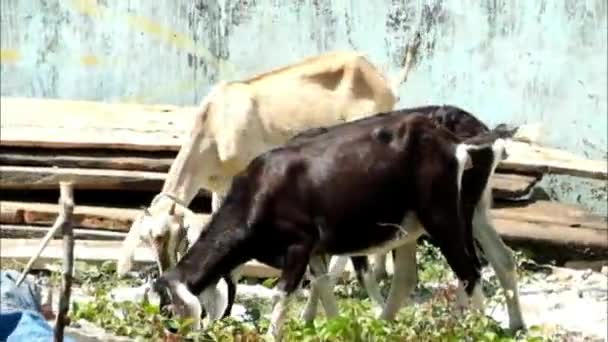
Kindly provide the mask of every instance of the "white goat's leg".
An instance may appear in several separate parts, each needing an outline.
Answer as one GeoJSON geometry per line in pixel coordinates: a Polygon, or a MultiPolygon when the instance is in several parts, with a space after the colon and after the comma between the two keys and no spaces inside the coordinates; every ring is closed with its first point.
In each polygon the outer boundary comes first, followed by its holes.
{"type": "Polygon", "coordinates": [[[374,271],[374,275],[377,280],[387,278],[388,274],[386,268],[386,258],[387,254],[385,253],[381,253],[373,255],[374,265],[373,264],[374,271]]]}
{"type": "Polygon", "coordinates": [[[182,283],[175,284],[175,294],[183,304],[185,307],[186,311],[184,315],[193,319],[192,328],[194,330],[200,330],[201,326],[201,316],[202,310],[201,305],[198,298],[194,295],[187,289],[186,285],[182,283]]]}
{"type": "Polygon", "coordinates": [[[271,341],[280,341],[281,339],[283,322],[285,319],[289,304],[293,296],[282,290],[277,290],[273,298],[273,310],[272,310],[270,322],[268,330],[266,334],[266,338],[271,341]]]}
{"type": "Polygon", "coordinates": [[[339,277],[341,277],[343,273],[348,262],[349,258],[345,256],[332,256],[329,266],[329,274],[331,283],[330,285],[333,289],[339,277]]]}
{"type": "Polygon", "coordinates": [[[369,270],[362,275],[363,284],[369,296],[372,300],[376,306],[375,311],[378,316],[382,311],[385,305],[385,302],[380,290],[378,282],[372,270],[369,270]]]}
{"type": "Polygon", "coordinates": [[[319,288],[315,284],[314,280],[311,280],[310,290],[308,298],[304,308],[300,316],[301,319],[307,324],[312,323],[316,315],[318,307],[318,302],[320,299],[319,288]]]}
{"type": "Polygon", "coordinates": [[[510,248],[506,246],[494,228],[486,210],[481,209],[475,211],[473,227],[474,235],[481,245],[485,256],[494,269],[505,294],[507,307],[509,318],[509,325],[511,329],[516,329],[524,328],[525,326],[521,310],[517,284],[517,276],[516,263],[512,252],[510,248]]]}
{"type": "Polygon", "coordinates": [[[331,318],[338,315],[338,305],[331,286],[331,282],[327,270],[326,264],[320,256],[316,256],[310,259],[310,265],[314,278],[312,283],[314,288],[316,287],[321,301],[325,310],[327,318],[331,318]]]}
{"type": "Polygon", "coordinates": [[[374,313],[377,317],[384,308],[384,299],[381,293],[377,280],[374,275],[374,272],[370,265],[368,256],[352,256],[351,260],[357,279],[360,285],[364,287],[368,295],[372,299],[374,306],[374,313]]]}
{"type": "Polygon", "coordinates": [[[404,301],[409,301],[409,297],[416,284],[417,277],[416,260],[416,240],[394,249],[395,256],[393,261],[394,269],[393,277],[391,284],[390,292],[383,310],[380,316],[381,319],[389,320],[393,320],[398,311],[401,307],[404,301]]]}
{"type": "MultiPolygon", "coordinates": [[[[319,287],[315,285],[312,280],[308,298],[300,317],[304,322],[308,324],[312,322],[317,312],[318,302],[320,299],[319,287]]],[[[334,289],[338,278],[342,275],[349,258],[344,256],[332,256],[330,262],[328,276],[329,288],[334,289]]]]}

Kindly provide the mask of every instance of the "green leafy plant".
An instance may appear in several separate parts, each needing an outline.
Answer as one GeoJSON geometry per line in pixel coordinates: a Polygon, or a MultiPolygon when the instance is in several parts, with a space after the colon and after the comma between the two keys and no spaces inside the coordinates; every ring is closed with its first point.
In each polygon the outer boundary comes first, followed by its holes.
{"type": "MultiPolygon", "coordinates": [[[[340,316],[332,319],[324,317],[322,308],[313,324],[307,325],[298,318],[305,300],[296,300],[289,313],[290,319],[284,324],[285,341],[325,342],[402,341],[472,341],[494,342],[515,341],[541,342],[564,339],[564,335],[549,334],[538,327],[531,327],[527,332],[515,334],[503,328],[493,319],[484,315],[471,312],[460,313],[454,307],[455,288],[451,287],[426,287],[432,283],[444,283],[454,277],[439,251],[429,244],[423,243],[418,249],[419,278],[418,289],[427,292],[429,299],[418,305],[409,305],[401,310],[395,321],[391,322],[376,319],[371,308],[371,302],[366,293],[355,280],[340,281],[335,291],[339,298],[340,316]]],[[[180,339],[186,341],[210,341],[243,342],[264,341],[264,335],[268,328],[267,316],[271,310],[270,302],[262,299],[239,299],[238,303],[246,307],[246,316],[241,320],[229,318],[211,323],[204,331],[191,331],[191,320],[164,317],[157,306],[144,299],[138,302],[112,302],[107,293],[116,286],[139,283],[134,280],[123,280],[116,277],[112,262],[99,267],[82,265],[78,267],[77,278],[80,284],[89,290],[93,297],[92,301],[81,303],[75,302],[71,312],[72,320],[85,319],[117,335],[128,336],[138,340],[147,341],[167,340],[167,331],[172,331],[180,339]]],[[[501,298],[501,288],[490,288],[490,295],[494,301],[501,298]]],[[[263,281],[265,286],[272,287],[276,282],[276,278],[263,281]]],[[[517,262],[530,262],[523,255],[517,254],[517,262]]],[[[390,283],[381,282],[383,293],[390,283]]]]}

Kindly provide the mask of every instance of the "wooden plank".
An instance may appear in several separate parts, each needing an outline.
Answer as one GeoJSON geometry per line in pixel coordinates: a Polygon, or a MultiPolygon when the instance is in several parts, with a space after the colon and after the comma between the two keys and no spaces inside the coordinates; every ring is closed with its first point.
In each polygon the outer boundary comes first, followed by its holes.
{"type": "MultiPolygon", "coordinates": [[[[580,251],[584,254],[588,250],[596,254],[607,248],[608,240],[605,217],[590,214],[580,207],[558,203],[546,202],[538,202],[519,208],[498,208],[491,211],[498,230],[506,241],[518,243],[525,242],[538,245],[567,246],[572,249],[580,251]]],[[[77,206],[74,215],[75,225],[84,228],[109,229],[127,231],[132,221],[139,214],[139,209],[123,209],[83,206],[77,206]]],[[[0,210],[2,223],[34,225],[47,225],[53,222],[57,214],[57,205],[15,202],[0,202],[0,210]]],[[[208,214],[196,214],[197,219],[203,224],[210,219],[208,214]]]]}
{"type": "MultiPolygon", "coordinates": [[[[25,225],[4,224],[0,224],[0,238],[9,239],[7,238],[14,239],[24,238],[31,239],[40,239],[48,232],[48,227],[25,225]]],[[[84,240],[102,240],[123,241],[126,236],[126,232],[119,232],[103,230],[75,228],[73,231],[75,239],[84,240]]],[[[53,239],[61,239],[61,235],[57,234],[53,239]]]]}
{"type": "MultiPolygon", "coordinates": [[[[546,224],[552,224],[569,227],[583,227],[595,229],[608,229],[608,218],[590,213],[580,206],[548,201],[539,201],[531,203],[527,203],[523,206],[511,206],[491,209],[494,218],[498,219],[546,224]]],[[[140,209],[124,208],[116,208],[97,206],[76,206],[74,213],[74,225],[81,228],[127,231],[135,217],[140,213],[140,209]]],[[[56,218],[58,209],[57,204],[5,201],[0,201],[0,223],[20,225],[51,225],[56,218]]],[[[209,214],[196,214],[196,219],[203,224],[209,220],[209,214]]]]}
{"type": "Polygon", "coordinates": [[[12,98],[0,97],[2,137],[0,145],[13,146],[68,148],[102,148],[158,151],[165,150],[178,151],[182,137],[189,129],[196,107],[181,107],[165,105],[146,105],[106,103],[98,102],[32,98],[12,98]]]}
{"type": "MultiPolygon", "coordinates": [[[[92,148],[161,151],[165,150],[178,151],[183,137],[188,130],[197,107],[183,107],[160,105],[149,106],[130,104],[113,104],[97,102],[30,98],[12,98],[0,97],[2,138],[0,142],[0,146],[50,147],[57,148],[92,148]]],[[[608,166],[606,161],[598,160],[589,160],[568,152],[519,142],[510,142],[507,147],[509,157],[499,165],[499,169],[511,171],[564,174],[605,180],[608,179],[608,166]]]]}
{"type": "Polygon", "coordinates": [[[499,164],[498,169],[507,171],[530,172],[557,174],[562,174],[604,180],[608,179],[608,162],[604,160],[589,160],[566,151],[519,142],[511,141],[507,145],[508,158],[499,164]]]}
{"type": "MultiPolygon", "coordinates": [[[[60,181],[69,181],[73,182],[75,189],[86,190],[105,190],[138,191],[142,190],[160,192],[167,173],[159,172],[116,170],[99,169],[63,168],[24,166],[9,166],[1,165],[0,170],[1,175],[0,182],[0,189],[11,190],[41,190],[56,189],[60,181]]],[[[492,183],[497,193],[505,198],[518,197],[529,190],[537,182],[533,177],[517,175],[496,174],[492,179],[492,183]]],[[[199,195],[210,196],[206,190],[200,190],[199,195]]]]}
{"type": "Polygon", "coordinates": [[[500,219],[494,219],[495,228],[506,243],[514,247],[527,246],[531,246],[542,251],[540,255],[547,257],[551,256],[562,261],[574,257],[588,259],[604,259],[608,258],[608,230],[604,229],[596,229],[583,227],[575,228],[555,224],[551,223],[531,222],[500,219]]]}
{"type": "Polygon", "coordinates": [[[538,201],[526,204],[525,206],[509,206],[492,209],[493,218],[518,221],[525,221],[535,223],[547,223],[576,228],[577,227],[584,227],[596,229],[608,229],[608,218],[590,213],[582,207],[574,205],[556,202],[544,201],[538,201]]]}
{"type": "Polygon", "coordinates": [[[540,180],[541,176],[514,174],[496,173],[491,180],[493,190],[492,193],[494,198],[499,199],[517,199],[528,196],[532,191],[534,187],[540,180]]]}
{"type": "MultiPolygon", "coordinates": [[[[95,206],[79,206],[75,207],[73,218],[73,224],[78,227],[93,229],[98,229],[122,231],[128,231],[133,221],[142,210],[136,209],[114,208],[95,206]]],[[[22,202],[0,201],[0,222],[7,224],[30,225],[50,225],[55,219],[58,214],[58,208],[56,204],[22,202]]],[[[208,219],[210,215],[199,214],[195,216],[201,223],[205,223],[208,219]]]]}
{"type": "Polygon", "coordinates": [[[131,190],[153,190],[160,191],[165,177],[165,173],[137,171],[108,170],[90,169],[75,169],[40,167],[12,166],[0,166],[0,172],[2,175],[0,182],[0,189],[24,189],[31,190],[56,189],[60,181],[73,181],[75,189],[111,189],[128,191],[131,190]]]}
{"type": "Polygon", "coordinates": [[[530,222],[519,220],[511,220],[496,218],[494,221],[498,232],[504,239],[511,240],[529,240],[541,242],[547,242],[559,245],[574,245],[585,248],[604,249],[608,252],[608,230],[604,229],[597,229],[585,227],[574,228],[546,222],[530,222]]]}
{"type": "MultiPolygon", "coordinates": [[[[95,206],[77,206],[74,216],[75,224],[80,227],[104,229],[127,230],[133,218],[139,213],[138,209],[128,209],[110,208],[95,206]]],[[[53,204],[1,201],[0,206],[0,222],[12,224],[49,225],[55,220],[57,213],[57,205],[53,204]]],[[[498,174],[493,179],[494,193],[499,198],[514,198],[528,192],[536,182],[534,177],[498,174]]],[[[110,170],[109,174],[119,179],[118,181],[109,179],[107,170],[85,170],[87,173],[79,173],[80,180],[84,179],[86,183],[76,183],[78,189],[90,188],[89,184],[93,183],[99,188],[106,188],[118,187],[118,184],[125,184],[125,180],[140,182],[136,177],[132,177],[133,173],[110,170]],[[96,178],[102,173],[106,178],[96,178]],[[85,176],[91,178],[86,180],[85,176]]],[[[4,172],[12,167],[4,167],[0,166],[3,176],[0,180],[0,188],[11,188],[15,189],[32,188],[32,186],[24,186],[17,181],[6,184],[10,179],[10,174],[4,172]]],[[[35,189],[53,188],[53,184],[62,178],[58,177],[54,179],[37,176],[46,182],[44,186],[36,185],[35,189]]],[[[33,172],[41,168],[25,168],[13,167],[11,168],[33,172]]],[[[45,171],[69,171],[73,169],[59,169],[45,168],[45,171]]],[[[163,183],[158,179],[155,191],[159,191],[163,183]]],[[[138,189],[129,181],[129,189],[134,190],[138,189]]],[[[203,190],[199,193],[208,197],[208,192],[203,190]]],[[[158,178],[165,176],[157,173],[153,174],[158,178]]],[[[75,175],[81,169],[74,169],[75,175]]],[[[42,175],[49,175],[43,171],[42,175]]]]}
{"type": "Polygon", "coordinates": [[[165,152],[163,157],[158,154],[163,152],[152,152],[156,155],[138,155],[131,151],[127,151],[110,153],[104,150],[89,150],[86,152],[75,150],[66,150],[10,148],[0,148],[0,165],[23,166],[40,166],[47,167],[109,169],[120,170],[143,171],[162,172],[167,173],[175,157],[175,152],[168,156],[165,152]]]}
{"type": "MultiPolygon", "coordinates": [[[[121,241],[109,241],[75,240],[74,256],[75,260],[91,262],[101,262],[115,259],[117,251],[121,248],[121,241]]],[[[6,261],[21,262],[29,260],[39,243],[39,239],[0,239],[0,246],[2,246],[1,260],[6,261]]],[[[280,271],[276,269],[256,261],[249,261],[243,268],[243,276],[259,278],[263,278],[276,277],[280,276],[280,271]]],[[[42,253],[36,265],[45,265],[62,258],[62,246],[60,240],[52,240],[42,253]]],[[[138,264],[151,264],[155,262],[151,249],[144,247],[138,247],[135,253],[135,262],[138,264]]]]}

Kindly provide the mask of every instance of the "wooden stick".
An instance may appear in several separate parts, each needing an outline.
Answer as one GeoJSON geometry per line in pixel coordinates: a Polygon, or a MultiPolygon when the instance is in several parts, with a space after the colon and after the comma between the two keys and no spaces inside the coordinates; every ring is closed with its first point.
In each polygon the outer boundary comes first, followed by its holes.
{"type": "Polygon", "coordinates": [[[140,171],[162,172],[167,173],[175,157],[174,153],[155,152],[155,156],[148,152],[128,151],[120,152],[112,150],[110,151],[100,149],[80,151],[76,150],[68,150],[25,148],[4,148],[0,147],[0,165],[29,166],[36,166],[70,168],[82,168],[105,169],[140,171]]]}
{"type": "MultiPolygon", "coordinates": [[[[76,260],[94,264],[100,264],[109,260],[115,260],[117,251],[119,251],[122,245],[122,241],[75,240],[74,256],[76,260]]],[[[8,261],[19,262],[24,262],[28,260],[34,249],[37,245],[38,240],[30,239],[0,239],[0,246],[2,246],[2,253],[0,253],[0,259],[3,263],[8,261]]],[[[278,277],[281,271],[256,261],[252,260],[244,264],[242,272],[242,276],[246,277],[261,278],[278,277]]],[[[52,240],[38,259],[35,265],[40,268],[52,263],[62,257],[63,249],[60,241],[56,240],[52,240]]],[[[135,252],[135,263],[136,267],[144,265],[153,265],[156,261],[153,250],[146,246],[142,245],[137,248],[135,252]]]]}
{"type": "Polygon", "coordinates": [[[54,336],[56,342],[62,342],[64,335],[64,328],[66,324],[66,319],[69,309],[71,291],[74,255],[74,244],[72,226],[70,221],[73,211],[74,205],[72,184],[69,182],[61,182],[60,187],[60,204],[62,207],[62,214],[65,218],[65,222],[61,225],[63,237],[63,263],[62,282],[59,303],[59,311],[56,318],[54,336]]]}
{"type": "Polygon", "coordinates": [[[403,66],[402,68],[392,83],[392,89],[396,92],[399,86],[407,80],[409,73],[411,69],[414,64],[414,60],[416,57],[421,41],[420,31],[416,31],[412,40],[411,43],[406,46],[403,62],[403,66]]]}
{"type": "Polygon", "coordinates": [[[80,190],[106,190],[111,189],[124,191],[133,190],[141,190],[160,191],[166,176],[166,173],[155,172],[133,171],[98,169],[81,169],[45,167],[11,166],[7,166],[1,165],[0,171],[3,175],[0,184],[0,188],[9,190],[14,189],[42,190],[47,189],[56,189],[57,185],[62,181],[69,181],[73,183],[73,187],[80,190]]]}
{"type": "MultiPolygon", "coordinates": [[[[28,262],[16,284],[17,287],[21,285],[27,274],[30,270],[32,265],[41,254],[49,242],[59,229],[63,227],[68,221],[70,219],[73,212],[73,200],[70,196],[68,203],[68,198],[64,197],[68,194],[65,183],[62,182],[60,188],[61,194],[59,202],[61,209],[57,218],[54,223],[40,243],[38,249],[28,262]]],[[[70,190],[69,194],[71,195],[71,183],[70,186],[70,190]]]]}
{"type": "MultiPolygon", "coordinates": [[[[5,239],[19,239],[23,238],[34,239],[42,239],[48,230],[48,227],[35,226],[29,225],[0,224],[0,238],[5,239]]],[[[122,241],[126,237],[127,233],[106,230],[94,229],[85,229],[73,227],[74,240],[97,240],[122,241]]]]}

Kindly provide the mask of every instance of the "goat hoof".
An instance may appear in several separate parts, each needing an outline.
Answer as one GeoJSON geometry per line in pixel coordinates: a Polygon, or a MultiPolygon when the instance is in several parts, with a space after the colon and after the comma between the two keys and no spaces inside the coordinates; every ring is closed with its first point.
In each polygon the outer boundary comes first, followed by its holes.
{"type": "Polygon", "coordinates": [[[272,324],[267,331],[265,335],[265,341],[272,342],[281,342],[282,340],[282,333],[279,329],[273,328],[272,324]]]}
{"type": "Polygon", "coordinates": [[[522,321],[516,321],[514,322],[510,322],[509,327],[509,329],[513,332],[520,332],[518,331],[524,332],[528,329],[522,321]]]}
{"type": "Polygon", "coordinates": [[[372,309],[374,317],[380,318],[382,316],[383,308],[381,307],[375,307],[372,309]]]}

